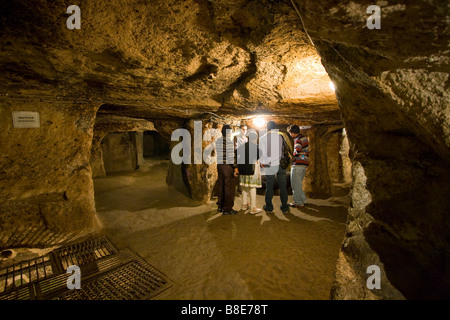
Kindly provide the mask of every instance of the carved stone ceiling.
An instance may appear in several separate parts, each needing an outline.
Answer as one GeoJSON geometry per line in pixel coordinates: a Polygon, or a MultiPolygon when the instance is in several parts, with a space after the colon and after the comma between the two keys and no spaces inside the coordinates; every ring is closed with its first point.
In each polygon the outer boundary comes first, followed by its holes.
{"type": "Polygon", "coordinates": [[[173,116],[188,118],[211,112],[221,115],[244,115],[264,113],[314,122],[340,121],[340,115],[334,91],[330,87],[330,80],[317,53],[305,34],[300,19],[290,1],[247,0],[127,1],[78,1],[81,12],[81,29],[68,30],[65,1],[24,0],[5,3],[0,22],[1,47],[0,56],[0,93],[12,97],[67,100],[72,101],[94,101],[103,104],[102,112],[148,118],[173,116]]]}

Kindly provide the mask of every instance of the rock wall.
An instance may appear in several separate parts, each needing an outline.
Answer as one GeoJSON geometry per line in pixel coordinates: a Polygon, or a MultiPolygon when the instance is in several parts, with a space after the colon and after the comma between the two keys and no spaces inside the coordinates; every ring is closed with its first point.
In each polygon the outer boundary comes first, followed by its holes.
{"type": "Polygon", "coordinates": [[[114,132],[108,134],[102,141],[101,145],[103,154],[103,161],[106,174],[116,172],[132,171],[138,169],[138,158],[140,153],[142,156],[142,150],[138,150],[138,137],[136,132],[114,132]]]}
{"type": "Polygon", "coordinates": [[[167,184],[174,187],[178,191],[185,194],[187,196],[191,197],[188,179],[186,172],[186,166],[183,164],[174,164],[172,160],[172,150],[175,146],[179,144],[179,141],[172,141],[172,134],[175,130],[185,128],[186,126],[186,119],[173,119],[169,120],[155,120],[154,123],[157,130],[161,135],[163,139],[169,146],[170,151],[169,155],[170,159],[167,172],[166,181],[167,184]]]}
{"type": "Polygon", "coordinates": [[[348,227],[337,269],[336,282],[332,299],[361,298],[376,299],[403,298],[450,298],[450,225],[448,189],[450,154],[450,101],[448,64],[450,59],[448,52],[449,35],[448,4],[444,1],[400,1],[395,4],[379,2],[381,10],[381,29],[370,29],[366,27],[368,1],[300,1],[296,3],[307,31],[335,85],[340,109],[350,141],[354,144],[353,164],[358,163],[353,174],[360,177],[364,171],[365,187],[360,186],[358,177],[353,183],[348,227]],[[381,268],[382,288],[369,290],[365,283],[369,276],[367,269],[369,265],[377,265],[381,268]],[[391,285],[399,291],[393,292],[391,285]]]}
{"type": "Polygon", "coordinates": [[[95,208],[92,175],[89,162],[90,150],[93,134],[93,124],[98,106],[91,104],[81,104],[53,101],[47,102],[36,100],[0,100],[0,142],[2,151],[0,158],[0,249],[15,247],[40,247],[57,245],[94,231],[98,226],[95,217],[95,208]],[[39,113],[40,123],[39,128],[13,128],[12,111],[34,111],[39,113]]]}

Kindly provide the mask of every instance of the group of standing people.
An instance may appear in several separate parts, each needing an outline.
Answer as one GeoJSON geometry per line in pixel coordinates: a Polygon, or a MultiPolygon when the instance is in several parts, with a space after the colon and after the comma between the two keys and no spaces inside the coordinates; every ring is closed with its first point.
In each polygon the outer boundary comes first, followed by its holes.
{"type": "Polygon", "coordinates": [[[275,179],[277,179],[280,192],[281,203],[280,208],[283,213],[288,213],[291,207],[301,209],[306,205],[307,201],[302,185],[306,170],[309,164],[309,146],[308,138],[301,133],[300,128],[296,125],[292,125],[287,129],[293,140],[293,148],[291,149],[291,143],[289,137],[278,131],[274,121],[268,121],[267,126],[267,132],[258,140],[258,134],[254,131],[247,132],[247,125],[242,125],[234,143],[234,135],[230,126],[225,124],[222,128],[222,137],[216,145],[218,161],[217,167],[218,171],[217,191],[218,199],[218,211],[225,215],[235,214],[239,212],[233,209],[235,196],[236,184],[239,184],[242,194],[242,211],[256,214],[262,211],[256,204],[256,189],[262,187],[262,178],[264,174],[266,182],[264,210],[270,214],[274,212],[273,201],[275,179]],[[293,201],[288,204],[287,179],[287,169],[280,165],[280,161],[284,153],[284,148],[288,148],[292,158],[290,165],[290,177],[293,196],[293,201]]]}

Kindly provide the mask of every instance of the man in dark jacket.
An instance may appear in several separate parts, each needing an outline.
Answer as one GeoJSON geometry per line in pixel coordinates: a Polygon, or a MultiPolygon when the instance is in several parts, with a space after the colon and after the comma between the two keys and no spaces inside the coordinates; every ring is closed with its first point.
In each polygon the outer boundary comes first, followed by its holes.
{"type": "Polygon", "coordinates": [[[236,158],[236,154],[231,127],[225,124],[222,128],[222,137],[218,139],[216,144],[217,156],[217,161],[218,179],[217,184],[218,202],[217,200],[218,209],[223,215],[236,214],[237,210],[233,210],[235,195],[235,189],[237,181],[238,171],[236,158]]]}

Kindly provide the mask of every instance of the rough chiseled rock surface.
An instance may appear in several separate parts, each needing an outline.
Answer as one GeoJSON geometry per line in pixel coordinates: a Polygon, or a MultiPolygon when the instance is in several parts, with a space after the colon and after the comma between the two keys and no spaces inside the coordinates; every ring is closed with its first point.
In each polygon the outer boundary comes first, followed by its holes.
{"type": "Polygon", "coordinates": [[[283,114],[290,114],[294,105],[300,111],[305,107],[305,113],[322,112],[340,119],[335,95],[329,88],[329,78],[320,62],[320,58],[307,40],[300,27],[300,21],[289,1],[248,1],[240,0],[208,1],[204,0],[180,1],[78,1],[81,12],[81,30],[69,30],[66,26],[66,2],[60,1],[23,0],[3,4],[1,50],[0,54],[2,77],[0,91],[16,95],[44,96],[98,100],[115,105],[132,105],[134,114],[183,116],[213,111],[243,114],[253,111],[277,111],[283,114]]]}
{"type": "Polygon", "coordinates": [[[332,297],[338,299],[367,297],[375,299],[398,298],[450,298],[450,247],[449,236],[450,224],[448,191],[450,152],[450,135],[449,48],[450,30],[448,3],[444,1],[401,1],[394,4],[389,1],[376,1],[381,9],[381,29],[366,29],[367,8],[371,3],[360,1],[296,1],[308,33],[321,57],[324,65],[335,85],[340,108],[350,140],[354,145],[354,175],[365,177],[364,187],[354,179],[348,229],[338,264],[336,285],[332,297]],[[368,276],[365,269],[371,264],[379,265],[382,270],[382,281],[389,282],[397,289],[397,294],[389,284],[382,283],[381,290],[368,290],[365,282],[368,276]],[[363,204],[357,199],[366,199],[363,204]]]}
{"type": "Polygon", "coordinates": [[[54,245],[73,239],[86,231],[97,228],[93,195],[93,186],[89,155],[93,136],[93,127],[95,116],[95,107],[89,104],[83,105],[58,102],[33,102],[31,110],[40,110],[40,128],[12,128],[11,112],[15,110],[30,110],[29,101],[4,102],[0,109],[0,142],[2,153],[0,157],[0,248],[23,246],[36,247],[54,245]]]}

